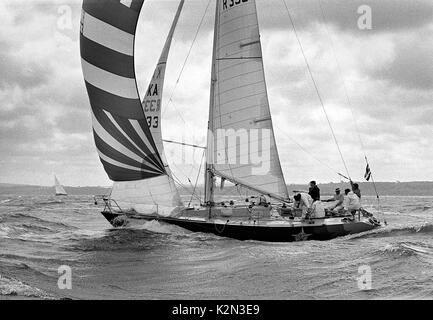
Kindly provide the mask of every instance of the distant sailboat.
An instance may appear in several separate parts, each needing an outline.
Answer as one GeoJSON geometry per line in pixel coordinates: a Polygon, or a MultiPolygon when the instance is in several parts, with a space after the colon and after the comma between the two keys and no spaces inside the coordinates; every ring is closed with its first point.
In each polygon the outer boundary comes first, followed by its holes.
{"type": "Polygon", "coordinates": [[[64,188],[60,183],[57,177],[55,176],[54,175],[55,187],[55,195],[58,196],[67,196],[67,193],[64,188]]]}
{"type": "Polygon", "coordinates": [[[134,67],[134,45],[137,23],[144,0],[120,1],[104,1],[84,0],[80,36],[82,68],[92,110],[95,143],[102,163],[108,175],[114,184],[110,197],[104,198],[106,206],[102,213],[113,226],[121,226],[155,220],[172,224],[194,231],[214,233],[218,235],[240,239],[251,239],[269,241],[325,240],[349,234],[370,230],[379,226],[380,222],[365,210],[359,210],[354,218],[326,217],[315,219],[288,218],[284,214],[291,203],[282,170],[275,139],[266,85],[256,4],[255,0],[231,1],[216,0],[216,5],[209,113],[209,130],[206,159],[204,200],[200,208],[185,208],[180,198],[164,154],[161,132],[161,102],[166,64],[172,38],[185,0],[181,1],[144,101],[140,101],[134,67]],[[260,196],[260,202],[248,200],[242,204],[217,204],[214,198],[216,178],[221,178],[221,187],[225,180],[260,196]],[[235,137],[235,150],[248,150],[246,154],[234,154],[227,149],[225,142],[227,136],[220,136],[217,132],[232,132],[244,131],[250,133],[250,142],[235,137]],[[252,163],[242,163],[239,158],[246,155],[250,159],[259,159],[265,152],[269,153],[266,175],[259,171],[252,163]],[[259,135],[267,137],[268,144],[248,145],[252,140],[259,141],[259,135]]]}

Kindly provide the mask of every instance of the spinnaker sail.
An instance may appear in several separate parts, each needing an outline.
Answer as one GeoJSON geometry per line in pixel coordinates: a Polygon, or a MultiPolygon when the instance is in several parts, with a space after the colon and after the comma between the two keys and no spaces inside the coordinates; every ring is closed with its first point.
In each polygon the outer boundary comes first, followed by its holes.
{"type": "Polygon", "coordinates": [[[101,1],[83,0],[80,41],[82,64],[83,72],[92,110],[94,138],[100,159],[110,179],[114,181],[133,181],[162,176],[167,173],[147,123],[146,117],[143,111],[137,87],[134,65],[134,46],[135,34],[140,11],[144,1],[140,0],[121,1],[109,0],[101,1]]]}
{"type": "Polygon", "coordinates": [[[184,1],[181,2],[158,64],[145,98],[142,104],[138,91],[134,67],[134,41],[139,16],[144,0],[120,1],[109,0],[101,1],[84,0],[81,27],[81,51],[83,72],[92,108],[94,135],[100,159],[109,177],[114,183],[111,195],[122,209],[128,210],[133,209],[138,212],[146,214],[156,212],[162,215],[171,215],[183,206],[165,159],[161,132],[161,102],[166,63],[173,35],[184,1]]]}
{"type": "Polygon", "coordinates": [[[121,207],[127,209],[132,208],[139,212],[158,212],[158,214],[165,216],[174,214],[183,209],[183,204],[177,189],[165,156],[162,134],[162,97],[164,86],[166,67],[173,36],[185,1],[181,0],[178,7],[176,14],[168,35],[162,52],[142,103],[147,122],[151,133],[160,156],[165,166],[166,175],[159,177],[144,180],[129,182],[115,182],[112,190],[111,197],[117,201],[121,207]]]}

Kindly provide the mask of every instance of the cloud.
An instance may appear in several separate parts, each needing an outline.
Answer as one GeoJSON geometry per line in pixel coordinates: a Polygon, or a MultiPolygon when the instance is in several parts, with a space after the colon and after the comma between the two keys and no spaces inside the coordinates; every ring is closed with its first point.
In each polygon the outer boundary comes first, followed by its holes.
{"type": "Polygon", "coordinates": [[[388,80],[393,84],[404,88],[426,90],[433,89],[433,65],[430,58],[433,57],[433,47],[430,45],[433,43],[432,26],[429,27],[421,29],[415,34],[403,34],[397,41],[395,57],[390,63],[373,71],[371,76],[381,79],[388,80]]]}
{"type": "MultiPolygon", "coordinates": [[[[430,24],[433,18],[433,7],[430,0],[417,0],[413,1],[399,0],[353,0],[349,1],[331,0],[284,0],[295,23],[296,28],[303,29],[307,29],[318,23],[323,24],[330,24],[345,32],[355,33],[359,36],[367,35],[373,33],[385,33],[399,31],[406,31],[409,29],[418,29],[430,24]],[[357,10],[362,6],[370,6],[372,15],[372,29],[366,32],[358,28],[358,21],[361,15],[357,10]]],[[[266,26],[278,29],[282,26],[291,27],[290,21],[283,0],[269,0],[267,1],[257,1],[259,9],[261,9],[261,20],[266,26]]]]}
{"type": "Polygon", "coordinates": [[[0,70],[2,70],[2,76],[0,79],[0,88],[4,88],[5,86],[9,86],[18,84],[24,88],[29,88],[38,86],[43,83],[47,81],[51,74],[52,70],[40,64],[31,62],[24,65],[21,61],[16,58],[11,54],[7,54],[0,47],[0,70]]]}
{"type": "MultiPolygon", "coordinates": [[[[80,1],[2,1],[0,5],[0,17],[2,21],[0,49],[0,68],[2,77],[0,79],[0,143],[2,162],[0,174],[2,181],[50,184],[52,171],[65,171],[70,180],[75,180],[78,164],[99,173],[99,182],[109,183],[99,166],[99,162],[94,153],[88,102],[80,69],[78,38],[80,10],[80,1]],[[71,28],[62,29],[58,27],[59,8],[67,4],[71,10],[71,28]]],[[[95,176],[89,172],[88,176],[95,176]]]]}

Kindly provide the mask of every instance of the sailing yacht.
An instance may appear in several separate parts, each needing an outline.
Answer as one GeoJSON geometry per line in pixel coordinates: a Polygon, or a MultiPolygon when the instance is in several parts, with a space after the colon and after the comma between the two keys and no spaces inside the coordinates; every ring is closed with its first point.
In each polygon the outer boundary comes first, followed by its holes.
{"type": "Polygon", "coordinates": [[[58,196],[67,196],[67,193],[64,188],[60,183],[57,177],[55,176],[54,175],[55,189],[55,195],[58,196]]]}
{"type": "Polygon", "coordinates": [[[143,101],[140,100],[134,66],[134,43],[139,16],[144,0],[116,1],[103,1],[83,0],[80,41],[83,74],[92,110],[94,140],[100,159],[108,176],[114,183],[111,194],[104,197],[105,207],[101,214],[115,227],[132,226],[151,220],[172,224],[196,232],[205,232],[242,240],[282,241],[326,240],[345,235],[367,231],[380,226],[380,221],[367,211],[362,209],[349,217],[325,216],[317,219],[300,217],[292,206],[279,158],[267,93],[256,4],[255,0],[230,1],[216,0],[207,146],[206,154],[204,198],[199,207],[188,207],[183,204],[165,156],[161,128],[162,95],[167,62],[173,36],[184,4],[181,0],[158,63],[143,101]],[[262,200],[252,197],[241,203],[226,204],[215,200],[216,180],[221,178],[221,188],[226,181],[255,194],[262,200]]]}

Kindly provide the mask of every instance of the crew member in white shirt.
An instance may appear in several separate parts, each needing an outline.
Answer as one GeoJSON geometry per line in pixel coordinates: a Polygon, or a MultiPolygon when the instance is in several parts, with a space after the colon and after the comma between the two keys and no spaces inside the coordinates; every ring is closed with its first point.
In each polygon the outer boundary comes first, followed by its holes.
{"type": "Polygon", "coordinates": [[[344,210],[349,212],[352,213],[352,211],[357,210],[359,210],[361,207],[360,200],[358,196],[352,191],[350,189],[346,189],[345,191],[345,195],[343,204],[344,210]]]}

